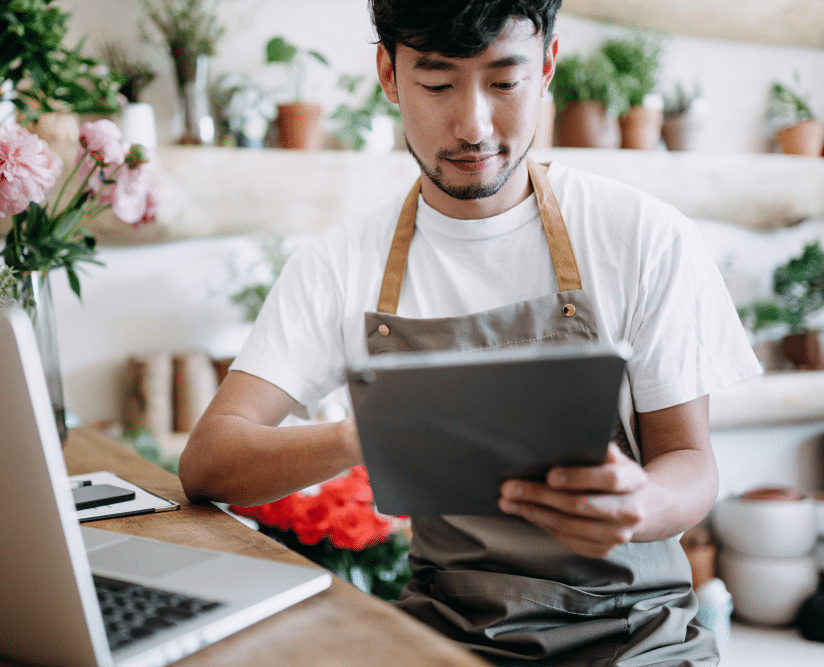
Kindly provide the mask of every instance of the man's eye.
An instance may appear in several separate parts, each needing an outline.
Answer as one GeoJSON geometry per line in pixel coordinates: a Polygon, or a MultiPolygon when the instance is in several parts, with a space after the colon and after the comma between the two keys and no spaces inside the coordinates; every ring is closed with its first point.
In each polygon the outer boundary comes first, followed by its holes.
{"type": "Polygon", "coordinates": [[[518,82],[500,82],[492,85],[497,88],[503,90],[510,90],[515,88],[518,84],[518,82]]]}
{"type": "Polygon", "coordinates": [[[433,86],[427,85],[423,85],[424,89],[430,92],[435,93],[443,92],[445,90],[449,88],[449,85],[439,85],[433,86]]]}

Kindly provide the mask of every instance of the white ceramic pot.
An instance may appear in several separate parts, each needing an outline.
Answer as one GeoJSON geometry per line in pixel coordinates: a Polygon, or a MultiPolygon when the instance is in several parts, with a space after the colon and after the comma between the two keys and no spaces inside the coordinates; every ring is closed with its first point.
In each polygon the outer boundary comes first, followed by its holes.
{"type": "Polygon", "coordinates": [[[747,500],[736,496],[722,499],[715,504],[711,514],[713,532],[722,546],[743,555],[766,558],[790,558],[809,555],[813,549],[817,538],[815,507],[812,499],[804,498],[797,500],[747,500]]]}
{"type": "Polygon", "coordinates": [[[725,583],[732,597],[735,616],[749,622],[765,625],[780,626],[793,622],[803,602],[816,591],[818,583],[817,559],[812,555],[795,558],[756,558],[723,551],[719,553],[718,565],[720,577],[725,583]]]}
{"type": "Polygon", "coordinates": [[[153,107],[147,103],[129,103],[123,110],[120,122],[123,143],[129,146],[136,143],[142,145],[146,148],[152,150],[157,149],[158,143],[155,116],[153,107]]]}
{"type": "Polygon", "coordinates": [[[818,535],[820,539],[824,537],[824,491],[820,491],[813,494],[813,499],[815,510],[818,535]]]}

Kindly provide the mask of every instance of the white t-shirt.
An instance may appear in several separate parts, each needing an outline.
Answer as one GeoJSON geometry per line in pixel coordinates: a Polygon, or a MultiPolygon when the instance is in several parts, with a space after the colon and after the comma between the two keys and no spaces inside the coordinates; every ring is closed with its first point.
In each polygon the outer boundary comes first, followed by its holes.
{"type": "MultiPolygon", "coordinates": [[[[761,372],[720,274],[691,221],[669,205],[617,181],[574,170],[553,162],[547,172],[568,230],[585,290],[594,307],[600,340],[609,343],[628,341],[634,350],[628,369],[633,401],[621,401],[622,422],[628,423],[633,404],[640,413],[683,403],[761,372]]],[[[344,383],[346,364],[367,356],[364,313],[376,309],[387,257],[403,201],[399,199],[360,219],[347,220],[306,241],[291,256],[265,302],[257,322],[232,368],[258,376],[283,389],[312,413],[319,400],[344,383]]],[[[504,214],[481,220],[457,220],[438,213],[419,198],[417,218],[397,314],[411,319],[467,315],[559,291],[536,200],[534,195],[504,214]]]]}

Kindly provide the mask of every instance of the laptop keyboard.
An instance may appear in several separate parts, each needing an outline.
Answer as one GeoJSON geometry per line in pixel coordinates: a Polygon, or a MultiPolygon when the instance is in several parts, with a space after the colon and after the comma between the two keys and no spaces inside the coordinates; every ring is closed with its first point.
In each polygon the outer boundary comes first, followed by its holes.
{"type": "Polygon", "coordinates": [[[135,641],[148,637],[156,632],[191,620],[202,614],[225,606],[221,603],[169,592],[136,584],[93,575],[98,599],[103,617],[107,637],[111,650],[120,649],[135,641]]]}

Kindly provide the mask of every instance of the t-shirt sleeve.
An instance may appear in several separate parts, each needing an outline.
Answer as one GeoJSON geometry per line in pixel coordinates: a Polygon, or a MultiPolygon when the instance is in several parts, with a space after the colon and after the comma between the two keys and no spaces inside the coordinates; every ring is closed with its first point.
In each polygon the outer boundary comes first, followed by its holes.
{"type": "Polygon", "coordinates": [[[679,231],[656,261],[652,261],[648,273],[642,276],[637,307],[633,315],[632,358],[629,365],[629,372],[636,411],[647,412],[684,403],[760,373],[762,369],[755,356],[717,266],[706,249],[694,225],[685,219],[679,231]]]}
{"type": "Polygon", "coordinates": [[[298,401],[304,409],[295,410],[298,416],[305,417],[314,412],[319,401],[342,383],[345,371],[345,358],[341,323],[343,306],[340,282],[334,275],[327,260],[323,259],[323,246],[308,242],[296,250],[287,262],[263,304],[261,311],[240,353],[230,368],[257,376],[277,386],[298,401]]]}

